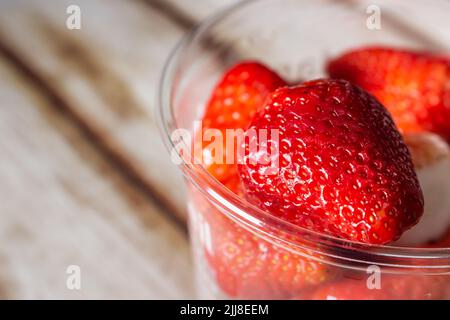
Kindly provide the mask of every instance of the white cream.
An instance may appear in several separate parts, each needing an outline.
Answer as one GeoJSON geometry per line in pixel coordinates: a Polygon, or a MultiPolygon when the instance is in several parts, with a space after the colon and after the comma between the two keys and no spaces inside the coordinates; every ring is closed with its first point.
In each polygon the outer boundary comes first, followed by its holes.
{"type": "Polygon", "coordinates": [[[429,133],[415,133],[404,135],[405,141],[411,152],[413,160],[421,187],[424,195],[425,204],[424,213],[418,224],[403,234],[396,244],[403,246],[412,246],[421,245],[431,241],[437,240],[444,235],[449,228],[450,224],[450,149],[447,143],[437,135],[429,133]]]}

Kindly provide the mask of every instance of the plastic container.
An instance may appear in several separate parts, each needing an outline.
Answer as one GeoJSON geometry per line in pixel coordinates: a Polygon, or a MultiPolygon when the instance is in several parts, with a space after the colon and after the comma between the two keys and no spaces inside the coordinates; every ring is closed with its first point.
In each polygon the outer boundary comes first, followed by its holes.
{"type": "MultiPolygon", "coordinates": [[[[183,155],[180,167],[186,178],[188,193],[187,203],[199,298],[210,299],[236,298],[249,299],[450,299],[450,248],[403,248],[391,246],[375,246],[351,242],[310,231],[280,220],[247,203],[240,197],[232,193],[206,172],[200,165],[188,160],[183,155]]],[[[207,100],[213,87],[224,70],[239,61],[251,59],[263,62],[291,81],[324,77],[323,65],[327,57],[336,55],[347,49],[368,44],[382,44],[420,49],[435,50],[448,55],[450,39],[450,1],[377,1],[378,6],[372,5],[370,1],[338,1],[264,0],[244,2],[222,12],[203,23],[183,39],[170,56],[162,77],[159,100],[160,121],[165,141],[172,154],[181,141],[173,141],[173,133],[178,129],[186,129],[194,137],[195,121],[200,120],[207,100]]],[[[190,143],[185,141],[184,150],[190,149],[190,143]]]]}

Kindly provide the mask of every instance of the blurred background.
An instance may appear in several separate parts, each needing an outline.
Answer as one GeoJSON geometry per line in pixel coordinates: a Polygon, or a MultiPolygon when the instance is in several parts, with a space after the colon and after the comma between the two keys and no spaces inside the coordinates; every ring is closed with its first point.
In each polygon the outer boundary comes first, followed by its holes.
{"type": "Polygon", "coordinates": [[[161,142],[155,121],[154,111],[159,77],[168,54],[183,34],[207,16],[238,1],[234,0],[57,0],[0,0],[0,285],[0,299],[129,298],[194,298],[181,178],[161,142]]]}

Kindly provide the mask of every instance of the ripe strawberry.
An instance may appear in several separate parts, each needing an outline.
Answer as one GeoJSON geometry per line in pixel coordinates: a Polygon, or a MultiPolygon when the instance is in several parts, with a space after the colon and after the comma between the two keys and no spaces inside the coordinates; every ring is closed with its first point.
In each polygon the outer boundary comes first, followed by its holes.
{"type": "Polygon", "coordinates": [[[396,275],[381,275],[381,289],[369,289],[366,283],[366,279],[358,279],[360,280],[348,279],[334,283],[325,285],[316,290],[309,299],[316,300],[424,300],[449,299],[450,290],[449,283],[450,279],[449,276],[435,275],[431,276],[411,275],[404,276],[396,275]]]}
{"type": "Polygon", "coordinates": [[[433,247],[440,248],[450,248],[450,229],[445,236],[437,242],[433,244],[433,247]]]}
{"type": "Polygon", "coordinates": [[[396,240],[406,230],[416,224],[423,212],[423,197],[411,159],[410,154],[386,109],[373,96],[344,80],[316,80],[294,87],[277,89],[266,102],[264,109],[253,117],[249,130],[279,129],[279,140],[255,141],[265,143],[270,147],[252,151],[247,144],[245,162],[237,165],[248,199],[274,215],[300,226],[339,237],[367,243],[383,244],[396,240]],[[275,149],[278,144],[279,170],[274,174],[272,164],[262,163],[269,155],[267,150],[275,149]]]}
{"type": "Polygon", "coordinates": [[[249,297],[258,298],[263,298],[262,294],[268,294],[264,289],[265,284],[263,281],[263,261],[258,261],[258,238],[245,230],[235,225],[217,212],[214,217],[208,214],[211,238],[210,250],[205,251],[206,257],[209,264],[219,286],[228,296],[244,298],[249,297]]]}
{"type": "MultiPolygon", "coordinates": [[[[324,264],[290,252],[260,238],[226,218],[219,212],[210,211],[205,216],[209,224],[211,237],[210,242],[210,249],[206,251],[206,256],[218,284],[229,297],[245,299],[284,299],[289,298],[317,285],[336,278],[337,274],[336,270],[324,264]]],[[[312,255],[312,252],[303,251],[302,253],[312,255]]]]}
{"type": "Polygon", "coordinates": [[[437,241],[432,242],[424,246],[424,247],[433,248],[450,248],[450,227],[449,229],[443,237],[437,241]]]}
{"type": "MultiPolygon", "coordinates": [[[[230,220],[210,204],[205,202],[201,197],[195,197],[195,207],[202,208],[200,213],[207,223],[210,236],[205,247],[205,255],[218,284],[223,291],[231,297],[240,298],[285,298],[294,293],[299,293],[304,287],[325,281],[331,277],[329,269],[324,265],[279,248],[263,240],[230,220]]],[[[221,130],[225,136],[225,129],[246,129],[250,123],[251,118],[263,105],[265,99],[271,91],[286,84],[281,78],[272,71],[260,64],[253,62],[245,62],[237,65],[228,71],[216,87],[208,104],[203,120],[203,130],[211,128],[221,130]]],[[[236,193],[241,194],[241,186],[235,164],[222,164],[213,163],[205,165],[208,171],[227,187],[236,193]]],[[[207,142],[203,147],[203,154],[211,153],[207,142]]],[[[224,159],[227,153],[236,151],[225,149],[224,159]]]]}
{"type": "MultiPolygon", "coordinates": [[[[202,122],[202,127],[203,131],[207,129],[217,129],[221,131],[223,135],[223,150],[222,161],[208,163],[208,158],[216,156],[213,149],[211,142],[205,142],[202,147],[203,161],[207,170],[222,183],[234,191],[238,183],[235,163],[226,164],[226,154],[232,152],[236,155],[235,150],[226,150],[226,129],[240,129],[245,130],[250,122],[251,118],[262,105],[268,94],[277,88],[287,84],[277,74],[260,63],[250,61],[237,64],[226,72],[214,90],[208,103],[206,109],[202,122]]],[[[234,147],[232,142],[229,146],[234,147]]]]}
{"type": "Polygon", "coordinates": [[[373,94],[385,105],[392,114],[397,126],[404,132],[430,131],[438,134],[450,142],[450,59],[442,57],[436,57],[429,54],[382,47],[370,47],[351,51],[329,62],[327,69],[331,77],[345,79],[352,82],[373,94]]]}

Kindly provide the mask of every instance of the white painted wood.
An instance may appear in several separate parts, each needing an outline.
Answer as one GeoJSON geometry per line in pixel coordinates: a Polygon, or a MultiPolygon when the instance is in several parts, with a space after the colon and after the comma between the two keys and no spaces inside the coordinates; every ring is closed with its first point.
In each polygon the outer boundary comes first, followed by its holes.
{"type": "Polygon", "coordinates": [[[92,146],[69,121],[18,76],[12,68],[0,60],[0,197],[0,298],[74,299],[83,298],[100,298],[105,299],[120,298],[152,299],[193,298],[192,275],[188,245],[185,235],[164,216],[147,198],[130,186],[92,146]],[[66,268],[70,265],[79,265],[81,269],[81,290],[69,291],[66,286],[66,268]]]}
{"type": "Polygon", "coordinates": [[[181,175],[172,163],[161,141],[154,117],[156,94],[158,82],[163,65],[169,52],[183,34],[182,30],[166,17],[142,2],[113,0],[107,1],[76,1],[81,8],[82,24],[81,30],[68,30],[65,26],[66,8],[72,1],[57,1],[48,6],[48,1],[27,1],[25,6],[20,5],[21,1],[1,11],[0,20],[1,40],[9,47],[66,102],[70,110],[87,125],[108,148],[125,160],[131,170],[138,173],[153,189],[157,196],[180,217],[184,218],[184,197],[181,175]]]}

